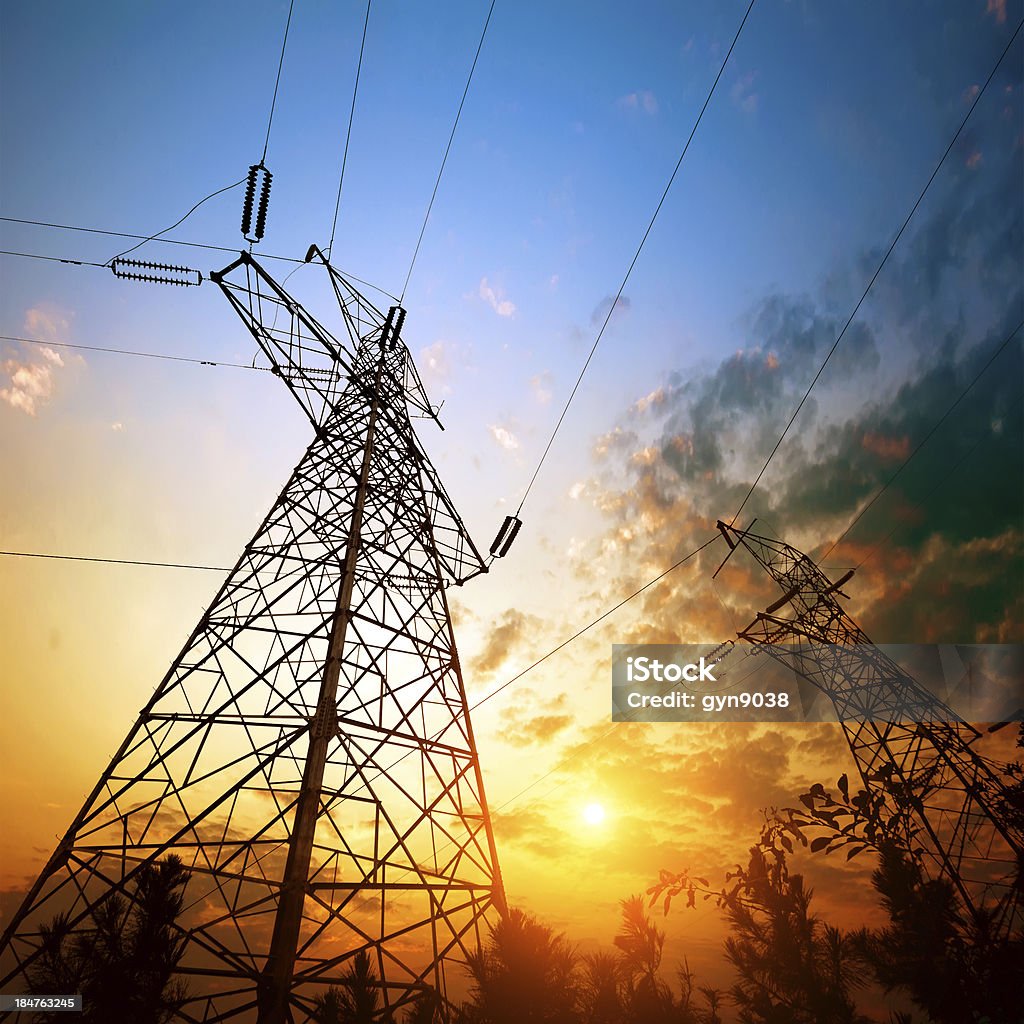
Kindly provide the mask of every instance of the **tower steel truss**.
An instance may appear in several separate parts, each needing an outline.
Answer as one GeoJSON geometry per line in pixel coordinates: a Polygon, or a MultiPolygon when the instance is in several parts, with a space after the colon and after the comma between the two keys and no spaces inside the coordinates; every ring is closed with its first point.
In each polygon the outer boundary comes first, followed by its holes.
{"type": "Polygon", "coordinates": [[[993,927],[1005,933],[1022,925],[1020,878],[1024,857],[1024,838],[1000,799],[1004,784],[989,762],[971,746],[980,734],[879,650],[839,603],[841,588],[852,573],[833,583],[807,555],[780,541],[718,522],[731,551],[742,546],[777,582],[783,595],[738,634],[808,680],[831,699],[867,790],[885,796],[906,848],[921,850],[921,863],[929,877],[944,877],[955,887],[969,912],[994,914],[993,927]]]}
{"type": "Polygon", "coordinates": [[[190,871],[178,931],[186,946],[175,973],[189,991],[177,1020],[301,1022],[362,950],[376,968],[382,1012],[391,1014],[430,988],[446,998],[468,955],[478,949],[486,914],[504,912],[504,896],[445,589],[487,570],[413,430],[409,414],[434,415],[401,335],[404,309],[376,310],[312,246],[306,260],[324,264],[345,328],[335,337],[295,301],[248,253],[212,275],[310,420],[315,438],[51,857],[4,935],[0,992],[27,988],[39,952],[41,925],[63,911],[77,931],[95,928],[99,907],[115,893],[131,902],[140,869],[174,853],[190,871]]]}

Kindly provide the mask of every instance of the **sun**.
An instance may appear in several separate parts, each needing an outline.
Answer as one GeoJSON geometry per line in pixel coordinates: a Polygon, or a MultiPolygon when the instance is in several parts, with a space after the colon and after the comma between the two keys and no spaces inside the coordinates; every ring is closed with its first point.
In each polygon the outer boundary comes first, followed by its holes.
{"type": "Polygon", "coordinates": [[[603,806],[599,803],[594,802],[587,805],[583,810],[582,815],[586,823],[593,826],[601,824],[605,819],[606,815],[603,806]]]}

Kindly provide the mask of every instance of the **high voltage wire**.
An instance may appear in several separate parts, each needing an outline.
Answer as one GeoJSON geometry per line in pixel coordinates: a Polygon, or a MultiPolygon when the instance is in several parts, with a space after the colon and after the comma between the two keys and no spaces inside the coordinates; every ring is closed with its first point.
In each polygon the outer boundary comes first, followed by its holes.
{"type": "Polygon", "coordinates": [[[261,162],[265,160],[267,155],[273,119],[284,60],[285,52],[294,5],[294,0],[291,0],[289,7],[283,39],[271,105],[269,115],[264,148],[261,162]]]}
{"type": "Polygon", "coordinates": [[[242,184],[247,179],[243,178],[238,181],[223,187],[209,194],[193,205],[189,211],[172,225],[152,235],[146,237],[135,245],[108,260],[104,266],[111,266],[115,261],[119,260],[138,249],[147,242],[158,239],[160,235],[177,227],[201,206],[209,200],[242,184]]]}
{"type": "Polygon", "coordinates": [[[41,254],[29,253],[7,250],[0,250],[0,255],[8,255],[18,257],[49,261],[81,266],[90,266],[104,269],[108,269],[108,264],[67,258],[55,257],[41,254]]]}
{"type": "MultiPolygon", "coordinates": [[[[580,629],[530,665],[472,704],[467,706],[467,713],[477,709],[594,627],[698,554],[720,537],[716,534],[684,556],[670,567],[580,629]]],[[[390,772],[412,754],[417,748],[411,748],[407,752],[366,781],[354,792],[360,792],[378,778],[390,772]]],[[[528,789],[542,781],[550,772],[525,787],[528,789]]],[[[442,729],[429,738],[435,740],[445,731],[442,729]]]]}
{"type": "Polygon", "coordinates": [[[368,25],[371,4],[371,0],[367,0],[366,10],[353,91],[352,99],[338,185],[337,196],[331,235],[326,254],[328,262],[331,258],[339,211],[353,122],[368,25]]]}
{"type": "MultiPolygon", "coordinates": [[[[729,49],[666,187],[519,506],[520,512],[528,496],[651,231],[756,0],[751,0],[729,49]]],[[[733,519],[734,522],[753,492],[814,386],[874,283],[875,280],[922,200],[924,196],[981,98],[1024,23],[1020,23],[972,105],[939,163],[864,292],[846,324],[795,411],[781,438],[779,440],[733,519]]],[[[713,537],[493,691],[471,706],[475,709],[511,685],[650,587],[654,585],[685,562],[707,547],[718,538],[713,537]]],[[[494,7],[494,0],[492,1],[403,288],[402,296],[396,300],[402,302],[420,247],[432,206],[436,196],[494,7]]],[[[893,476],[860,512],[829,550],[830,552],[875,502],[953,410],[992,362],[1020,329],[1020,324],[1004,342],[982,370],[904,462],[893,476]]],[[[26,552],[0,552],[0,555],[18,556],[18,557],[53,558],[63,560],[199,569],[212,571],[229,571],[224,567],[191,564],[87,557],[26,552]]],[[[197,247],[215,251],[233,252],[237,250],[198,243],[0,216],[0,220],[122,237],[141,239],[140,244],[148,240],[158,240],[166,243],[197,247]]],[[[340,179],[334,224],[336,225],[370,7],[368,3],[340,179]]],[[[166,354],[137,352],[65,343],[59,346],[212,365],[209,361],[166,354]]],[[[268,125],[264,157],[266,156],[294,1],[290,5],[268,125]]],[[[27,253],[1,251],[5,254],[91,266],[103,267],[109,265],[27,253]]],[[[53,344],[56,347],[58,343],[41,342],[40,340],[2,336],[6,340],[24,341],[35,344],[53,344]]],[[[303,261],[289,257],[267,255],[265,258],[288,261],[301,264],[303,261]]],[[[245,369],[263,369],[244,364],[226,363],[220,365],[236,366],[245,369]]],[[[186,217],[204,202],[220,192],[211,194],[190,210],[186,217]]],[[[234,187],[242,182],[227,186],[220,193],[234,187]]],[[[376,289],[392,298],[396,298],[382,289],[376,289]]],[[[376,287],[362,280],[361,283],[370,287],[376,287]]],[[[334,229],[332,228],[331,245],[334,239],[334,229]]],[[[164,231],[173,230],[174,225],[164,231]]]]}
{"type": "Polygon", "coordinates": [[[910,211],[875,271],[796,408],[775,445],[729,524],[734,523],[749,500],[779,449],[814,387],[856,316],[860,308],[921,203],[978,104],[1024,25],[1022,20],[1007,43],[980,90],[977,94],[949,144],[931,174],[910,211]]]}
{"type": "Polygon", "coordinates": [[[428,205],[399,300],[399,305],[402,304],[418,255],[430,214],[432,209],[461,116],[464,105],[492,16],[496,0],[492,0],[462,96],[440,167],[428,205]]]}
{"type": "Polygon", "coordinates": [[[265,372],[273,372],[267,367],[260,367],[248,364],[201,359],[196,357],[178,356],[166,353],[157,353],[73,343],[56,342],[39,339],[0,335],[0,340],[38,345],[45,347],[71,349],[189,363],[210,366],[220,366],[265,372]]]}
{"type": "Polygon", "coordinates": [[[591,349],[544,449],[542,455],[519,504],[516,515],[520,513],[549,453],[566,415],[620,299],[633,270],[675,179],[685,156],[717,87],[756,0],[750,0],[749,4],[684,146],[645,232],[607,313],[591,349]]]}
{"type": "Polygon", "coordinates": [[[628,596],[607,610],[538,659],[469,707],[470,711],[474,710],[514,683],[624,606],[653,586],[720,538],[716,534],[628,596]]]}
{"type": "Polygon", "coordinates": [[[50,553],[14,551],[0,551],[0,556],[27,558],[60,560],[125,565],[156,567],[163,567],[223,572],[231,571],[226,567],[187,563],[165,562],[130,559],[119,559],[73,555],[66,555],[50,553]]]}
{"type": "MultiPolygon", "coordinates": [[[[17,223],[54,229],[134,239],[139,239],[143,241],[154,240],[162,244],[169,244],[234,254],[240,252],[239,248],[226,247],[177,239],[171,239],[110,230],[29,219],[0,216],[0,222],[17,223]]],[[[0,250],[1,254],[104,268],[108,268],[109,264],[67,259],[30,253],[13,252],[0,250]]],[[[372,289],[397,302],[398,297],[377,285],[362,279],[346,271],[336,268],[347,279],[372,289]]],[[[305,261],[300,258],[261,253],[260,258],[304,265],[305,261]]]]}

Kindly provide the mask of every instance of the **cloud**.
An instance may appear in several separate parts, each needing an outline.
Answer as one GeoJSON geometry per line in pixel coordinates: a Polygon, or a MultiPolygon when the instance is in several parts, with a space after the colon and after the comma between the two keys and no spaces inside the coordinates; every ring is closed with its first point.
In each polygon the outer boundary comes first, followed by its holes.
{"type": "MultiPolygon", "coordinates": [[[[24,347],[23,355],[0,362],[0,372],[6,379],[6,386],[0,387],[0,400],[34,418],[42,406],[49,402],[55,393],[58,371],[65,366],[65,358],[53,348],[45,345],[36,348],[24,347]]],[[[53,307],[33,307],[27,311],[24,320],[25,332],[38,340],[59,343],[68,337],[70,327],[69,318],[53,307]]]]}
{"type": "Polygon", "coordinates": [[[518,449],[520,445],[518,440],[512,432],[503,426],[491,424],[488,428],[493,438],[500,447],[508,451],[512,451],[518,449]]]}
{"type": "Polygon", "coordinates": [[[617,299],[609,294],[596,305],[591,315],[591,324],[595,326],[604,322],[606,316],[610,319],[625,315],[631,309],[631,299],[625,295],[620,295],[617,299]]]}
{"type": "Polygon", "coordinates": [[[515,647],[526,632],[528,627],[536,627],[536,619],[510,607],[492,623],[487,633],[487,640],[481,651],[470,662],[471,671],[477,674],[488,674],[494,672],[506,659],[511,648],[515,647]]]}
{"type": "MultiPolygon", "coordinates": [[[[825,549],[885,487],[827,562],[848,567],[869,559],[851,586],[851,612],[878,641],[1014,642],[1024,636],[1024,599],[1019,584],[1024,555],[1024,429],[1018,384],[1024,375],[1024,345],[1019,335],[1007,342],[1022,309],[1020,242],[1024,218],[1019,198],[1020,153],[1004,167],[992,158],[993,175],[960,180],[956,201],[938,202],[890,259],[872,294],[872,311],[851,324],[743,512],[811,556],[825,549]],[[938,430],[937,421],[994,357],[995,361],[938,430]],[[924,438],[928,442],[902,467],[924,438]]],[[[594,611],[602,611],[601,595],[634,592],[715,533],[715,521],[736,511],[846,322],[851,297],[837,302],[833,277],[818,295],[771,292],[753,303],[744,316],[745,344],[707,369],[670,372],[657,388],[625,405],[617,423],[593,441],[593,475],[573,488],[572,496],[599,511],[604,527],[585,547],[571,549],[571,572],[581,585],[591,587],[594,611]]],[[[760,569],[735,557],[712,589],[707,579],[724,556],[718,544],[632,602],[632,621],[621,624],[615,642],[701,640],[729,636],[778,596],[760,569]]],[[[881,256],[866,252],[851,262],[858,290],[881,256]]]]}
{"type": "Polygon", "coordinates": [[[545,405],[549,403],[552,397],[551,384],[552,386],[552,376],[550,372],[546,370],[541,373],[536,375],[530,379],[529,384],[534,397],[538,404],[545,405]]]}
{"type": "Polygon", "coordinates": [[[9,359],[0,364],[0,369],[7,378],[10,386],[0,388],[0,398],[12,407],[34,417],[39,407],[49,401],[55,391],[54,369],[64,365],[61,356],[53,350],[43,346],[35,359],[28,357],[24,361],[9,359]]]}
{"type": "Polygon", "coordinates": [[[627,94],[619,98],[616,102],[616,106],[621,110],[642,111],[650,116],[658,112],[658,103],[654,93],[649,90],[639,90],[627,94]]]}
{"type": "Polygon", "coordinates": [[[482,277],[479,286],[479,296],[490,305],[500,317],[512,317],[516,311],[516,307],[514,303],[506,298],[502,289],[495,289],[490,286],[486,277],[482,277]]]}
{"type": "Polygon", "coordinates": [[[457,370],[467,368],[472,350],[470,346],[447,340],[439,339],[434,342],[419,349],[416,355],[416,365],[428,392],[446,395],[451,393],[451,382],[457,370]]]}
{"type": "Polygon", "coordinates": [[[902,461],[908,457],[910,450],[910,441],[907,435],[900,437],[891,437],[869,431],[862,436],[861,445],[865,450],[874,454],[884,461],[902,461]]]}
{"type": "Polygon", "coordinates": [[[987,4],[986,13],[994,15],[995,21],[999,24],[1003,24],[1006,20],[1006,0],[987,0],[987,4]]]}
{"type": "Polygon", "coordinates": [[[645,412],[649,409],[657,409],[663,405],[666,397],[666,393],[664,387],[658,387],[657,389],[637,400],[633,407],[636,412],[641,414],[645,412]]]}
{"type": "Polygon", "coordinates": [[[748,72],[736,81],[731,88],[730,95],[733,102],[740,110],[749,115],[756,113],[759,105],[759,95],[754,91],[753,86],[757,76],[755,72],[748,72]]]}

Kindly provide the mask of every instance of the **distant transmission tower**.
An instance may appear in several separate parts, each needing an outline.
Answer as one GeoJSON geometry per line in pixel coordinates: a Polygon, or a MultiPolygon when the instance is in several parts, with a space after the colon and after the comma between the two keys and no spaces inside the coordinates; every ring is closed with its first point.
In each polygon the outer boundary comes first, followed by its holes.
{"type": "Polygon", "coordinates": [[[928,877],[948,879],[970,912],[995,912],[994,930],[1006,934],[1022,925],[1020,875],[1024,860],[1024,837],[1002,803],[1003,782],[971,745],[980,735],[875,646],[839,603],[841,588],[853,572],[833,584],[807,555],[782,542],[718,522],[731,552],[741,545],[777,582],[783,595],[738,634],[805,678],[831,698],[867,790],[883,795],[890,809],[897,810],[904,846],[923,850],[922,864],[928,877]]]}
{"type": "Polygon", "coordinates": [[[409,415],[434,416],[401,334],[405,311],[396,305],[385,316],[364,298],[312,247],[306,259],[324,264],[346,329],[336,337],[315,320],[248,254],[212,275],[315,427],[315,437],[267,515],[73,822],[4,935],[0,991],[27,990],[40,954],[40,927],[63,910],[77,932],[95,928],[98,911],[115,893],[132,902],[140,869],[175,853],[191,872],[179,926],[186,950],[174,975],[188,985],[189,997],[177,1020],[277,1023],[309,1021],[315,1002],[364,951],[377,971],[382,1016],[410,1004],[429,988],[447,1000],[468,956],[479,949],[487,913],[504,913],[504,895],[445,589],[484,571],[486,567],[413,431],[409,415]]]}

